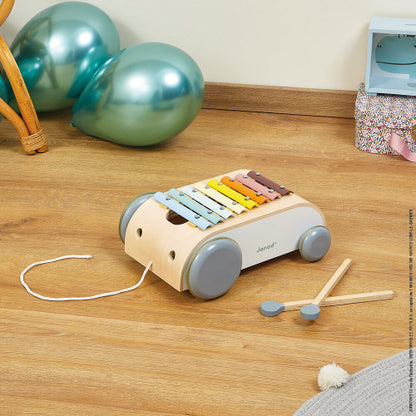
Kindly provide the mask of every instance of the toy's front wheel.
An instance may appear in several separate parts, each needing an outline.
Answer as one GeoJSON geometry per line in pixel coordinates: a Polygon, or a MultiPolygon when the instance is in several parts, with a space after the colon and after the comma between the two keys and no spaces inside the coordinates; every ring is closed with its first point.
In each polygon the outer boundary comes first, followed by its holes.
{"type": "Polygon", "coordinates": [[[305,260],[313,262],[319,260],[328,252],[331,242],[331,237],[329,232],[327,228],[323,226],[316,226],[307,230],[302,236],[299,243],[299,247],[300,253],[305,260]]]}
{"type": "Polygon", "coordinates": [[[242,265],[242,255],[240,247],[233,240],[226,238],[216,238],[205,243],[194,252],[185,269],[185,276],[188,287],[191,293],[196,297],[208,300],[219,297],[226,293],[236,281],[240,273],[242,265]]]}
{"type": "Polygon", "coordinates": [[[145,193],[140,195],[135,198],[126,206],[121,215],[119,223],[119,234],[122,241],[125,242],[125,236],[127,227],[133,215],[142,204],[152,197],[155,193],[145,193]]]}

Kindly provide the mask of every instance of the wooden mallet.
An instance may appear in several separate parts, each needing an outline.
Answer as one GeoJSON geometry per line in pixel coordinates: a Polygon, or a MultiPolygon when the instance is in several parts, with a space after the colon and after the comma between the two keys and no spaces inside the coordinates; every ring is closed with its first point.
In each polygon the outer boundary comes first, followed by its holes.
{"type": "MultiPolygon", "coordinates": [[[[322,302],[321,307],[342,305],[374,301],[388,300],[393,298],[394,292],[390,290],[385,290],[387,291],[372,292],[340,296],[328,297],[322,302]]],[[[314,299],[285,302],[267,301],[262,303],[260,310],[263,315],[271,317],[276,316],[285,311],[298,310],[304,306],[312,303],[314,299]]]]}
{"type": "Polygon", "coordinates": [[[331,297],[327,297],[352,264],[351,259],[346,259],[336,271],[318,295],[313,299],[287,302],[283,303],[272,301],[263,302],[260,309],[261,313],[266,316],[276,316],[284,311],[301,309],[301,316],[305,319],[312,320],[317,319],[320,315],[320,306],[331,306],[382,300],[387,300],[393,298],[394,292],[389,290],[385,291],[364,293],[351,295],[347,295],[331,297]]]}

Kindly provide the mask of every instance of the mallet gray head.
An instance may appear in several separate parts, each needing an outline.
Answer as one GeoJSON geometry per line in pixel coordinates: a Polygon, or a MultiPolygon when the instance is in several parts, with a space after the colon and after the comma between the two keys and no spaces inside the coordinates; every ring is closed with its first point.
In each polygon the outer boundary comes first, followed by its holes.
{"type": "Polygon", "coordinates": [[[265,316],[273,317],[278,315],[285,310],[285,306],[284,303],[277,302],[273,301],[267,301],[262,303],[260,309],[261,313],[265,316]]]}
{"type": "Polygon", "coordinates": [[[300,310],[300,314],[302,318],[309,320],[314,320],[320,317],[320,307],[315,304],[304,305],[300,310]]]}

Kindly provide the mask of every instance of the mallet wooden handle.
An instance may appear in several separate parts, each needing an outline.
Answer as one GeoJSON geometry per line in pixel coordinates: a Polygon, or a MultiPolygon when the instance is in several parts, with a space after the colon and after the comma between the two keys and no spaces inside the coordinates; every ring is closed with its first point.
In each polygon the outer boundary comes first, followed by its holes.
{"type": "Polygon", "coordinates": [[[325,299],[331,292],[336,285],[349,268],[351,266],[352,260],[347,258],[339,267],[332,276],[317,296],[310,303],[320,306],[325,299]]]}
{"type": "MultiPolygon", "coordinates": [[[[385,290],[387,291],[371,292],[358,294],[337,296],[332,297],[328,297],[324,299],[320,306],[332,306],[350,304],[366,302],[371,301],[379,301],[391,299],[393,298],[394,292],[390,290],[385,290]]],[[[292,301],[284,303],[285,311],[293,310],[297,310],[306,305],[313,303],[314,299],[308,299],[306,300],[292,301]]]]}

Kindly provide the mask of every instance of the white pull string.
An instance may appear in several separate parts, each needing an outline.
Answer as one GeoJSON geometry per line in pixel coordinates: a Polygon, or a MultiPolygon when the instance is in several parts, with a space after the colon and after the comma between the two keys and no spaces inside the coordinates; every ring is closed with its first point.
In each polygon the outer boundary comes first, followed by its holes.
{"type": "Polygon", "coordinates": [[[123,289],[111,292],[103,293],[91,296],[81,297],[65,297],[59,298],[44,296],[37,293],[30,289],[29,285],[25,282],[24,277],[27,272],[34,267],[40,265],[55,262],[62,260],[69,259],[89,259],[93,257],[90,255],[69,255],[43,261],[36,262],[30,265],[24,269],[20,276],[20,280],[22,284],[28,293],[40,299],[50,301],[79,301],[90,300],[105,297],[116,295],[122,293],[133,290],[139,287],[142,283],[152,264],[151,260],[144,271],[140,280],[134,285],[130,287],[123,289]]]}

